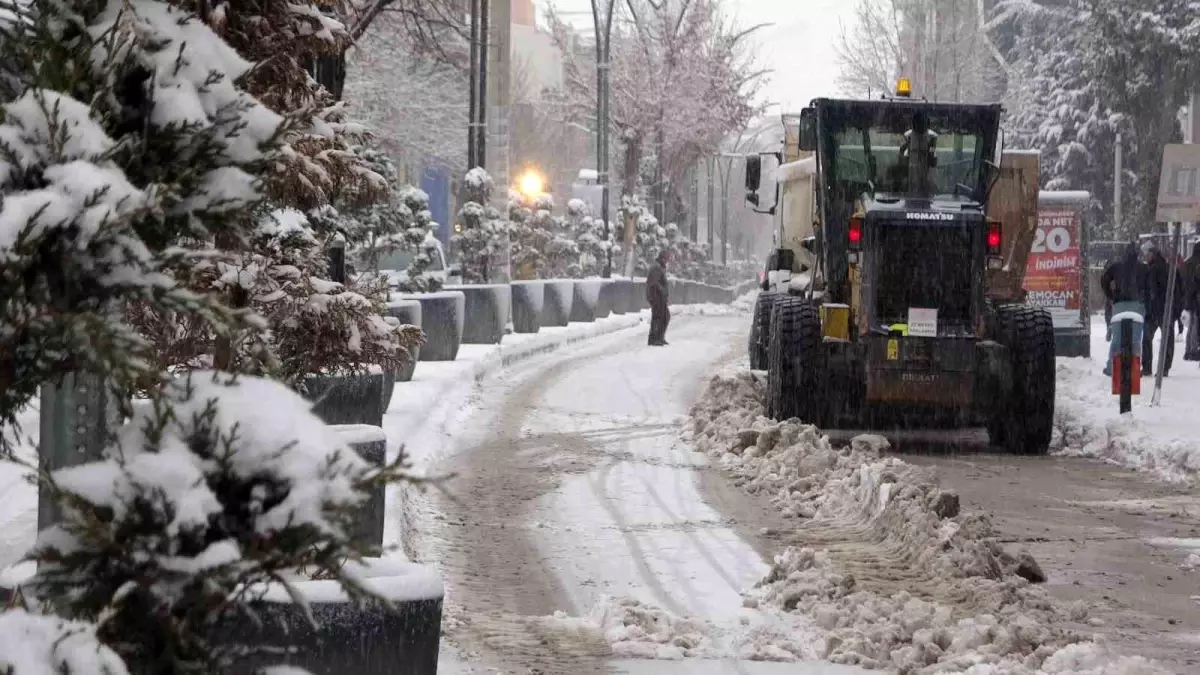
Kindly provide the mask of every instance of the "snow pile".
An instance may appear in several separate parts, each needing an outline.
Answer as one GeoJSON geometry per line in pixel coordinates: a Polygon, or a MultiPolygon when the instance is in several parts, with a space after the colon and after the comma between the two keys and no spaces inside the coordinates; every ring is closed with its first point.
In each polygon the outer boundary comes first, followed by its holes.
{"type": "Polygon", "coordinates": [[[741,313],[748,314],[752,313],[757,301],[759,290],[752,290],[737,297],[730,305],[741,313]]]}
{"type": "Polygon", "coordinates": [[[602,596],[587,617],[573,618],[562,612],[557,612],[547,625],[562,631],[599,633],[612,647],[614,655],[627,658],[664,659],[675,660],[690,657],[712,656],[711,625],[701,620],[681,618],[665,610],[632,598],[616,598],[602,596]]]}
{"type": "Polygon", "coordinates": [[[614,656],[625,658],[672,660],[690,658],[788,662],[815,660],[822,644],[821,634],[808,618],[773,610],[756,611],[741,609],[734,615],[701,619],[681,617],[669,611],[638,599],[601,596],[592,610],[582,618],[571,617],[562,612],[535,620],[540,629],[562,635],[598,639],[610,645],[614,656]]]}
{"type": "Polygon", "coordinates": [[[753,310],[757,295],[757,291],[741,295],[730,304],[702,303],[677,306],[671,308],[672,314],[679,316],[741,316],[750,314],[753,310]]]}
{"type": "Polygon", "coordinates": [[[822,658],[839,663],[917,673],[970,672],[976,675],[1031,673],[1162,673],[1157,667],[1138,659],[1099,658],[1106,648],[1063,626],[1086,619],[1085,606],[1061,607],[1031,582],[1045,580],[1039,566],[1028,554],[1012,555],[1000,547],[986,515],[960,513],[958,495],[939,489],[929,472],[883,454],[888,442],[877,436],[858,436],[847,447],[834,447],[815,427],[794,421],[777,423],[762,416],[762,385],[744,371],[715,377],[692,412],[692,435],[697,449],[714,457],[742,488],[770,499],[785,517],[796,518],[807,547],[790,547],[777,557],[769,575],[744,596],[747,606],[804,614],[827,633],[822,658]],[[1097,670],[1092,663],[1104,663],[1106,669],[1097,670]]]}
{"type": "Polygon", "coordinates": [[[1172,482],[1191,482],[1200,477],[1200,420],[1194,414],[1194,393],[1200,384],[1200,376],[1193,363],[1181,362],[1182,349],[1177,349],[1176,363],[1170,378],[1165,379],[1161,408],[1150,407],[1153,378],[1142,378],[1142,396],[1134,397],[1132,414],[1121,416],[1107,377],[1102,374],[1103,362],[1080,359],[1059,359],[1054,436],[1051,448],[1058,454],[1093,457],[1119,465],[1150,473],[1172,482]]]}
{"type": "Polygon", "coordinates": [[[128,671],[124,664],[114,652],[100,643],[95,634],[95,628],[89,624],[61,619],[56,617],[31,614],[23,610],[0,611],[0,672],[16,675],[126,675],[128,671]]]}

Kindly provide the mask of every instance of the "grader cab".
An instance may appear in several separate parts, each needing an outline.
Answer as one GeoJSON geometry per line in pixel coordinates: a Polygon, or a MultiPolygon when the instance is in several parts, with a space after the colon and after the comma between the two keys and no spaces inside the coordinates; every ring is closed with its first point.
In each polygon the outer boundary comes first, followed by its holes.
{"type": "MultiPolygon", "coordinates": [[[[1053,327],[1048,312],[1021,304],[1020,282],[1030,241],[1025,232],[1033,221],[1007,222],[988,217],[988,203],[1001,177],[1000,106],[939,103],[898,98],[863,101],[818,99],[801,113],[798,141],[801,158],[790,168],[810,172],[811,235],[780,233],[781,247],[770,256],[767,287],[756,305],[750,340],[751,367],[768,370],[768,410],[777,420],[795,417],[822,427],[950,424],[987,427],[992,442],[1014,452],[1044,453],[1049,445],[1053,417],[1055,372],[1053,327]]],[[[747,180],[751,194],[759,187],[747,180]]]]}

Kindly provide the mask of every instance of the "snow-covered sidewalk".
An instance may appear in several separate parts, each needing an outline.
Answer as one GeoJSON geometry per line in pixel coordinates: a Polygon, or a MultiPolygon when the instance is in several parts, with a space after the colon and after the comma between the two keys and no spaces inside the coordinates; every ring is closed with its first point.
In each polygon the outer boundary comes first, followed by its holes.
{"type": "MultiPolygon", "coordinates": [[[[1132,412],[1124,417],[1118,413],[1118,401],[1111,393],[1110,378],[1102,373],[1108,351],[1102,317],[1094,317],[1092,326],[1091,359],[1059,358],[1053,451],[1059,454],[1092,457],[1149,473],[1170,481],[1194,483],[1200,476],[1200,416],[1197,412],[1197,404],[1200,400],[1200,363],[1183,361],[1183,338],[1179,335],[1170,376],[1164,379],[1161,406],[1151,407],[1154,377],[1142,378],[1142,395],[1134,398],[1132,412]]],[[[1159,340],[1154,354],[1157,360],[1159,340]]]]}

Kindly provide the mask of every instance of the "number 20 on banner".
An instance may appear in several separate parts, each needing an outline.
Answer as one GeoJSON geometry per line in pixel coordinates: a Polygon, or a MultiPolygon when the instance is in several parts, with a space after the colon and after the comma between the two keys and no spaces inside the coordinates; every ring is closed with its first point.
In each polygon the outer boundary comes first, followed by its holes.
{"type": "Polygon", "coordinates": [[[1032,249],[1032,253],[1062,253],[1071,248],[1071,233],[1067,228],[1059,226],[1047,229],[1039,227],[1036,232],[1036,237],[1032,249]]]}

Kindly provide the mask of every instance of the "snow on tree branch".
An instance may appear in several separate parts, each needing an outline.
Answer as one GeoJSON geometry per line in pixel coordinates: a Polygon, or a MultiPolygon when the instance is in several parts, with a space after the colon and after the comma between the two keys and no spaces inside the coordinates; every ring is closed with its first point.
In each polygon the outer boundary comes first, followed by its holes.
{"type": "Polygon", "coordinates": [[[99,642],[93,626],[85,623],[66,620],[53,616],[38,615],[22,610],[0,611],[0,672],[21,675],[126,675],[128,671],[125,665],[113,651],[99,642]]]}

